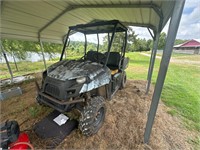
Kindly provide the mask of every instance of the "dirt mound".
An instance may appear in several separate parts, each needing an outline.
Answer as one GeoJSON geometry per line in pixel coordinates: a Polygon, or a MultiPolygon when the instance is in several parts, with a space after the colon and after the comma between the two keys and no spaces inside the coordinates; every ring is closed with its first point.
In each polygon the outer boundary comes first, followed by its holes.
{"type": "MultiPolygon", "coordinates": [[[[81,134],[79,130],[75,130],[68,136],[65,139],[57,148],[60,149],[120,149],[190,149],[193,147],[187,141],[191,139],[195,136],[191,131],[187,131],[180,122],[179,118],[173,117],[167,113],[168,108],[161,102],[160,102],[157,114],[153,128],[149,145],[143,144],[143,136],[152,95],[152,88],[150,91],[149,95],[145,95],[146,81],[139,81],[129,80],[125,89],[118,91],[111,101],[106,101],[107,111],[105,122],[99,132],[95,135],[91,137],[85,137],[81,134]]],[[[24,94],[20,96],[7,100],[1,102],[1,122],[7,120],[16,120],[20,123],[21,130],[26,130],[30,137],[31,141],[35,148],[46,148],[46,141],[40,139],[36,136],[32,130],[32,126],[41,119],[49,113],[52,109],[43,106],[39,106],[35,101],[36,91],[34,83],[30,82],[31,83],[22,84],[21,86],[24,94]]]]}

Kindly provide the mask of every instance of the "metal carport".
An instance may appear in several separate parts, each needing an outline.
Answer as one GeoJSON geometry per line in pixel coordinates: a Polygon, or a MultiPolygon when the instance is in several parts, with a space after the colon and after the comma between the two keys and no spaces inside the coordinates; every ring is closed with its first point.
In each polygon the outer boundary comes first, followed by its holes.
{"type": "Polygon", "coordinates": [[[146,126],[144,137],[144,142],[148,143],[157,108],[164,83],[171,55],[174,42],[177,32],[185,1],[186,0],[81,0],[49,1],[41,0],[35,1],[1,0],[1,19],[0,30],[1,38],[17,39],[37,41],[41,43],[41,49],[42,47],[42,41],[57,42],[63,43],[62,42],[67,32],[69,26],[73,25],[87,23],[96,20],[112,20],[114,19],[119,20],[124,24],[128,26],[139,26],[148,28],[154,42],[150,62],[147,80],[148,80],[147,87],[147,94],[150,86],[153,69],[160,33],[170,18],[170,23],[165,46],[160,66],[150,109],[146,126]]]}

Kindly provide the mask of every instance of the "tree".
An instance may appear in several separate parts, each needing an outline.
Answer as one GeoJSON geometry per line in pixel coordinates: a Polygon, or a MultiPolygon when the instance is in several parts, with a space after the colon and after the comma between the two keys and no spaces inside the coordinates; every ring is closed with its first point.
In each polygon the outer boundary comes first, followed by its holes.
{"type": "Polygon", "coordinates": [[[176,45],[184,43],[189,40],[177,39],[176,38],[174,46],[175,45],[176,45]]]}
{"type": "Polygon", "coordinates": [[[27,53],[23,51],[23,46],[22,41],[16,40],[12,40],[4,39],[2,40],[2,44],[4,47],[6,52],[12,56],[14,53],[14,56],[18,58],[19,59],[23,60],[25,59],[27,55],[26,55],[27,53]]]}
{"type": "Polygon", "coordinates": [[[163,50],[165,45],[166,39],[166,33],[164,32],[163,31],[160,35],[158,46],[159,51],[160,50],[163,50]]]}
{"type": "MultiPolygon", "coordinates": [[[[112,48],[112,50],[120,52],[122,48],[124,40],[123,40],[125,36],[124,33],[120,32],[116,32],[118,33],[115,33],[115,37],[113,41],[112,48]]],[[[136,40],[137,36],[133,30],[131,29],[133,28],[128,27],[127,40],[127,51],[132,51],[132,46],[131,46],[136,40]]],[[[108,36],[105,36],[103,39],[103,47],[104,51],[107,50],[108,46],[108,36]]]]}
{"type": "Polygon", "coordinates": [[[13,40],[3,39],[2,42],[2,44],[7,54],[8,53],[12,58],[13,56],[13,58],[15,65],[17,71],[18,71],[18,67],[16,61],[15,57],[16,58],[17,58],[21,60],[24,60],[26,58],[27,54],[27,53],[22,50],[23,45],[22,47],[22,41],[17,40],[13,40]]]}

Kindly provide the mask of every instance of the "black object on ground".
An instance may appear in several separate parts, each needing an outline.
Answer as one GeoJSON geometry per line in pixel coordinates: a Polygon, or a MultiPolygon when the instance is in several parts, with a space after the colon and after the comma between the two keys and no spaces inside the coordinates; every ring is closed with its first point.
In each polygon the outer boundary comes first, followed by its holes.
{"type": "Polygon", "coordinates": [[[6,149],[8,149],[8,145],[13,142],[15,142],[18,138],[20,131],[19,126],[17,121],[7,121],[4,123],[0,124],[0,138],[1,148],[6,149]]]}
{"type": "Polygon", "coordinates": [[[51,149],[55,148],[57,146],[63,141],[65,137],[71,133],[71,131],[72,131],[78,127],[78,121],[74,120],[70,120],[70,119],[64,124],[60,126],[57,123],[53,121],[57,116],[61,114],[61,113],[55,110],[52,112],[44,118],[33,127],[34,131],[37,135],[38,137],[44,139],[46,139],[50,142],[47,142],[46,148],[51,149]]]}

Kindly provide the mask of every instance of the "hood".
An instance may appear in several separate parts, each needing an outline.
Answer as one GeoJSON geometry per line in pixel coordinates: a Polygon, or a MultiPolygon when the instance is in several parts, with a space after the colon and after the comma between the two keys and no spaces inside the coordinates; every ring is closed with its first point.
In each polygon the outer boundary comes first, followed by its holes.
{"type": "Polygon", "coordinates": [[[47,69],[47,74],[49,77],[65,81],[75,79],[81,77],[89,77],[92,81],[96,75],[97,77],[97,75],[105,72],[105,67],[104,69],[102,64],[101,66],[101,64],[89,61],[71,60],[62,60],[64,61],[60,61],[54,64],[47,69]]]}

